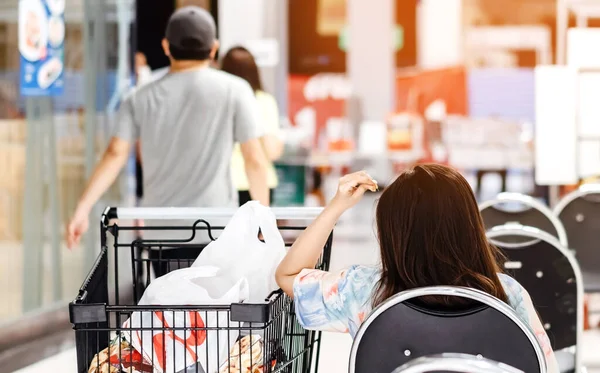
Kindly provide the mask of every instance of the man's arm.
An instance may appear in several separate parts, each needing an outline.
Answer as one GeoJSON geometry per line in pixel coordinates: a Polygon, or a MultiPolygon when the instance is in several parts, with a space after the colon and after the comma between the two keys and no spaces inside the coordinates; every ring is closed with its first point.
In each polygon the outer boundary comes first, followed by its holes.
{"type": "Polygon", "coordinates": [[[126,163],[129,157],[132,143],[136,145],[136,151],[139,151],[139,129],[135,124],[133,108],[133,101],[134,93],[131,93],[122,103],[118,113],[117,125],[115,128],[107,148],[105,151],[101,160],[94,170],[86,188],[80,199],[78,207],[89,212],[93,206],[109,188],[115,180],[126,163]]]}
{"type": "Polygon", "coordinates": [[[67,227],[67,243],[69,248],[73,248],[79,243],[81,236],[88,230],[89,214],[95,204],[112,184],[115,180],[126,163],[130,153],[131,144],[135,143],[139,137],[139,129],[137,125],[136,127],[133,106],[134,91],[123,101],[119,110],[118,119],[109,144],[100,162],[95,168],[89,181],[79,201],[78,205],[72,218],[67,227]]]}
{"type": "Polygon", "coordinates": [[[240,147],[244,160],[246,174],[249,182],[249,189],[252,199],[258,201],[265,206],[269,206],[269,202],[268,171],[269,163],[263,149],[259,139],[253,139],[242,143],[240,147]]]}
{"type": "Polygon", "coordinates": [[[129,155],[130,145],[128,141],[113,137],[110,142],[101,160],[95,169],[80,199],[74,214],[70,222],[67,227],[67,235],[66,240],[69,248],[73,248],[78,245],[82,235],[88,230],[88,218],[93,206],[108,189],[115,180],[126,163],[129,155]]]}
{"type": "Polygon", "coordinates": [[[89,212],[91,208],[101,197],[113,183],[128,160],[130,148],[129,142],[113,136],[101,160],[95,169],[79,201],[78,210],[80,206],[89,212]]]}

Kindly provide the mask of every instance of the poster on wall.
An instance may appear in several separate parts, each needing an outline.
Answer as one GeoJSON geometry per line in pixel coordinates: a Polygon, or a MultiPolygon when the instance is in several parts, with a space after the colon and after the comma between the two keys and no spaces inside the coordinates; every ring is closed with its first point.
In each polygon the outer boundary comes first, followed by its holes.
{"type": "Polygon", "coordinates": [[[65,23],[64,18],[65,0],[19,0],[19,37],[20,69],[20,91],[22,96],[56,96],[63,94],[65,23]]]}
{"type": "MultiPolygon", "coordinates": [[[[300,1],[288,1],[288,33],[289,39],[288,52],[289,70],[290,74],[311,75],[325,72],[332,73],[346,73],[346,49],[348,44],[349,34],[344,31],[348,25],[347,14],[347,0],[302,0],[300,1]]],[[[396,51],[396,67],[411,67],[417,65],[417,4],[419,0],[395,0],[395,22],[396,26],[393,32],[396,51]]]]}
{"type": "Polygon", "coordinates": [[[318,0],[317,27],[318,33],[323,36],[338,36],[341,32],[347,22],[346,7],[346,0],[318,0]]]}

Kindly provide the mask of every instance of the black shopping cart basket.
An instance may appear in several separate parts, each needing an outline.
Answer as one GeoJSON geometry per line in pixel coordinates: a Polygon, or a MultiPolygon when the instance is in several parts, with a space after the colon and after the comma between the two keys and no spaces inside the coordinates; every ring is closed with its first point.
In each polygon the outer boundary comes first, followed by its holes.
{"type": "MultiPolygon", "coordinates": [[[[304,330],[297,321],[292,300],[280,290],[265,295],[265,301],[259,304],[239,303],[224,305],[193,305],[185,306],[163,305],[136,305],[155,274],[163,275],[175,269],[189,267],[207,244],[224,229],[223,222],[232,216],[236,210],[179,208],[150,209],[146,208],[107,208],[103,214],[101,224],[101,251],[83,284],[76,299],[70,304],[70,319],[75,331],[78,373],[122,372],[135,373],[155,372],[184,373],[268,373],[275,372],[294,373],[317,372],[321,333],[304,330]],[[140,227],[136,224],[125,225],[124,221],[142,219],[147,223],[140,227]],[[214,222],[221,220],[219,226],[214,222]]],[[[280,230],[288,248],[311,220],[316,217],[321,209],[291,208],[273,208],[280,230]]],[[[328,239],[317,267],[326,271],[329,265],[332,237],[328,239]]]]}

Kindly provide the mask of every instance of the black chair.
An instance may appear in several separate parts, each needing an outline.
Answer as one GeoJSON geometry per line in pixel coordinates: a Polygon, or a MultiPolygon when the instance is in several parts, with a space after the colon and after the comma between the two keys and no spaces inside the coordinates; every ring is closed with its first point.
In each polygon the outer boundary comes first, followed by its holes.
{"type": "Polygon", "coordinates": [[[504,364],[480,357],[464,354],[440,354],[440,355],[421,357],[413,360],[396,369],[393,373],[417,373],[440,372],[475,373],[524,373],[522,371],[504,364]]]}
{"type": "Polygon", "coordinates": [[[588,293],[600,293],[600,184],[587,184],[581,186],[578,190],[571,193],[564,197],[556,206],[554,210],[555,215],[559,218],[565,227],[569,242],[569,248],[575,251],[575,256],[578,261],[582,271],[584,290],[588,293]]]}
{"type": "Polygon", "coordinates": [[[512,308],[505,303],[481,291],[459,287],[426,287],[402,292],[384,302],[369,315],[360,328],[355,338],[351,349],[349,373],[388,373],[415,358],[443,353],[463,353],[477,355],[507,364],[528,373],[545,373],[547,368],[543,352],[535,336],[527,325],[520,320],[512,308]],[[472,301],[472,306],[460,309],[442,309],[438,307],[428,307],[420,300],[428,296],[456,297],[472,301]]]}
{"type": "Polygon", "coordinates": [[[569,247],[566,232],[562,223],[546,205],[539,201],[529,196],[518,193],[500,193],[495,199],[481,203],[479,207],[482,216],[487,230],[508,223],[516,223],[526,226],[535,227],[552,235],[557,238],[564,247],[569,247]]]}
{"type": "Polygon", "coordinates": [[[564,248],[555,237],[536,228],[513,224],[492,228],[488,233],[489,241],[502,250],[506,258],[504,265],[506,272],[518,281],[529,293],[555,350],[561,372],[580,371],[581,363],[580,339],[583,332],[583,283],[580,268],[571,251],[564,248]]]}

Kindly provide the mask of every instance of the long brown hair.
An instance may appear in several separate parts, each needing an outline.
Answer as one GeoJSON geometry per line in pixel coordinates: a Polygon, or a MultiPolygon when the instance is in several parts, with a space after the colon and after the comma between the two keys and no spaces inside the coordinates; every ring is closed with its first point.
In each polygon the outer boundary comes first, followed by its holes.
{"type": "MultiPolygon", "coordinates": [[[[469,184],[459,172],[446,166],[432,164],[417,166],[401,174],[394,183],[385,189],[377,205],[376,218],[382,264],[382,277],[376,289],[373,305],[377,306],[400,291],[429,286],[463,286],[481,290],[506,302],[507,297],[497,275],[501,270],[499,263],[501,259],[499,251],[487,241],[484,226],[475,197],[469,184]]],[[[460,306],[462,301],[452,298],[431,297],[421,300],[429,304],[460,306]]]]}
{"type": "Polygon", "coordinates": [[[224,71],[237,76],[247,81],[250,85],[255,93],[258,91],[262,90],[262,85],[259,70],[253,55],[245,48],[240,46],[237,46],[230,49],[223,58],[221,64],[221,69],[224,71]]]}

